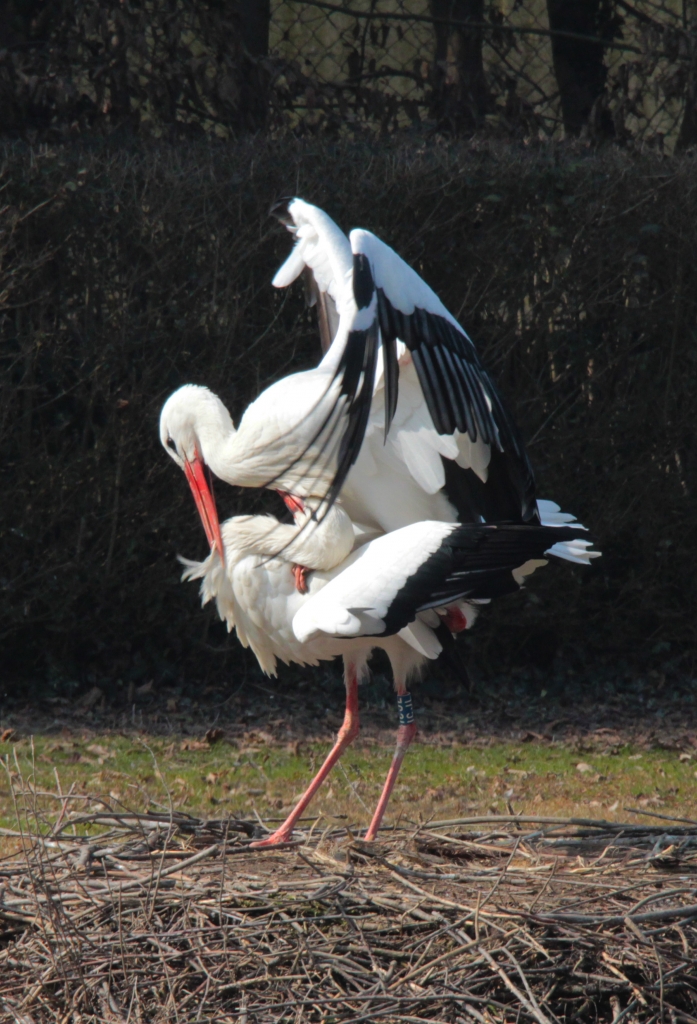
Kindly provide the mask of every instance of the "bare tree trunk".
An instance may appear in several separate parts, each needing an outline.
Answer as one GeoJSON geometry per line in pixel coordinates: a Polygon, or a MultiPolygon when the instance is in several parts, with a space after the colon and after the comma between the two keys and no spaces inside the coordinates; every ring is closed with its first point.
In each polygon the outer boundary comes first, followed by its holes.
{"type": "Polygon", "coordinates": [[[685,108],[675,148],[675,152],[683,152],[689,147],[697,144],[697,38],[689,31],[686,23],[686,42],[689,47],[689,62],[687,71],[685,93],[685,108]]]}
{"type": "Polygon", "coordinates": [[[240,127],[248,131],[259,131],[265,127],[268,114],[268,80],[262,62],[269,52],[270,0],[238,0],[237,8],[242,41],[240,93],[240,127]]]}
{"type": "MultiPolygon", "coordinates": [[[[604,61],[604,47],[602,42],[590,41],[552,34],[552,49],[554,68],[559,91],[564,128],[567,135],[578,135],[588,120],[595,103],[604,91],[607,72],[604,61]]],[[[611,22],[608,0],[546,0],[550,29],[554,32],[572,33],[599,38],[605,35],[611,22]]],[[[600,127],[604,134],[615,134],[610,118],[607,114],[600,127]]]]}
{"type": "Polygon", "coordinates": [[[432,111],[440,128],[447,131],[470,134],[483,124],[489,104],[489,96],[484,71],[482,53],[483,36],[481,27],[466,28],[461,24],[448,25],[442,22],[448,19],[460,23],[470,21],[480,27],[484,19],[484,0],[430,0],[431,16],[436,20],[434,24],[436,43],[433,76],[432,111]]]}
{"type": "Polygon", "coordinates": [[[264,57],[268,55],[269,45],[270,7],[270,0],[240,0],[239,6],[242,35],[245,48],[251,57],[264,57]]]}
{"type": "Polygon", "coordinates": [[[140,117],[133,110],[131,103],[131,84],[129,80],[128,51],[128,27],[118,15],[118,10],[115,19],[115,29],[110,41],[111,48],[108,78],[110,96],[108,109],[109,117],[113,125],[121,127],[129,124],[135,131],[140,117]]]}

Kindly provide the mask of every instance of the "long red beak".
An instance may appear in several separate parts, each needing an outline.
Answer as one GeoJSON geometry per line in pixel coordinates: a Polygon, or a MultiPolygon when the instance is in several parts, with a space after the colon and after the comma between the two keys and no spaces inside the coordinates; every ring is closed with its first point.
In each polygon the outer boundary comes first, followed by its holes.
{"type": "Polygon", "coordinates": [[[205,464],[198,455],[191,461],[185,460],[184,465],[185,474],[193,495],[206,535],[212,550],[217,550],[224,566],[225,561],[223,544],[215,501],[205,471],[205,464]]]}

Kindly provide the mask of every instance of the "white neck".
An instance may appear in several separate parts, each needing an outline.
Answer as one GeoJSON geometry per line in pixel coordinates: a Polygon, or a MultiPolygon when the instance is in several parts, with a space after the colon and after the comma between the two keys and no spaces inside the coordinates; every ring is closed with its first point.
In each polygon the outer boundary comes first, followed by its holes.
{"type": "Polygon", "coordinates": [[[327,411],[336,401],[339,384],[332,385],[331,376],[322,371],[314,370],[291,375],[266,389],[246,410],[236,431],[227,410],[220,400],[211,395],[196,409],[195,432],[201,455],[216,476],[233,485],[258,487],[273,486],[303,495],[326,492],[333,473],[333,465],[318,466],[315,451],[306,452],[321,425],[326,421],[327,411]]]}
{"type": "Polygon", "coordinates": [[[200,449],[200,453],[205,463],[218,478],[234,484],[238,482],[230,478],[229,468],[236,462],[237,432],[228,411],[220,400],[216,398],[215,402],[208,403],[199,413],[196,422],[196,436],[200,449]]]}

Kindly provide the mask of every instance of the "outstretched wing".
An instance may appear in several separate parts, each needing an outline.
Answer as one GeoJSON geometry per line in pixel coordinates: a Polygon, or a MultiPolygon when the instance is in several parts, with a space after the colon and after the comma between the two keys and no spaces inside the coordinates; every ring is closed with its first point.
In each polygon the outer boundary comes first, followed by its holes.
{"type": "Polygon", "coordinates": [[[296,238],[293,251],[273,279],[274,286],[284,287],[303,275],[310,302],[316,301],[324,357],[321,366],[337,376],[343,375],[340,400],[349,419],[333,418],[331,443],[316,439],[337,461],[329,498],[337,497],[366,440],[380,463],[385,459],[378,451],[377,416],[383,415],[385,438],[394,421],[400,388],[405,398],[400,402],[399,429],[390,433],[391,446],[417,484],[431,494],[441,489],[462,521],[538,521],[533,474],[517,428],[467,334],[423,280],[394,251],[369,232],[355,229],[349,239],[322,210],[299,199],[277,203],[272,211],[296,238]],[[403,424],[405,410],[412,422],[403,424]]]}
{"type": "MultiPolygon", "coordinates": [[[[396,410],[399,372],[397,342],[402,341],[411,354],[423,394],[438,435],[466,435],[470,445],[486,444],[491,452],[485,480],[473,470],[464,475],[452,465],[445,489],[453,492],[453,502],[459,510],[465,507],[480,518],[528,522],[537,522],[534,475],[517,426],[487,371],[482,365],[472,341],[428,285],[392,249],[367,230],[355,229],[349,234],[353,256],[353,284],[355,304],[360,313],[372,308],[380,331],[384,363],[385,393],[385,431],[389,429],[396,410]]],[[[349,331],[346,347],[361,345],[361,336],[349,331]]]]}
{"type": "Polygon", "coordinates": [[[391,635],[413,622],[418,612],[451,604],[459,599],[486,600],[517,590],[536,567],[545,564],[545,556],[557,544],[572,544],[585,553],[585,562],[596,555],[577,527],[549,527],[532,524],[463,524],[420,522],[380,537],[361,548],[351,563],[322,589],[321,594],[307,602],[293,619],[293,631],[303,641],[322,633],[334,636],[391,635]]]}

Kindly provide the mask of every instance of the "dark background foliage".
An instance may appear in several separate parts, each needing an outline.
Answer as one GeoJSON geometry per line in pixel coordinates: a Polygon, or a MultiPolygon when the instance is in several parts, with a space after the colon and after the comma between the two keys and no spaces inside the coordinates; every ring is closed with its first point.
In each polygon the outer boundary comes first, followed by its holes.
{"type": "Polygon", "coordinates": [[[506,137],[558,138],[578,136],[680,151],[697,144],[697,24],[692,4],[663,0],[532,0],[507,5],[495,0],[218,0],[0,0],[0,135],[56,142],[82,135],[136,132],[169,140],[211,134],[227,139],[251,131],[341,135],[363,131],[374,133],[404,129],[466,135],[483,132],[506,137]]]}
{"type": "MultiPolygon", "coordinates": [[[[184,381],[204,382],[221,395],[235,415],[271,380],[317,361],[316,331],[299,287],[281,295],[270,286],[271,275],[288,251],[290,238],[266,213],[273,198],[294,192],[322,205],[343,227],[369,226],[413,263],[470,331],[516,412],[538,473],[540,495],[553,498],[591,527],[605,557],[588,572],[557,564],[537,574],[527,591],[486,610],[465,643],[481,677],[520,665],[577,670],[602,663],[690,673],[695,639],[697,349],[695,333],[697,199],[693,163],[549,147],[533,152],[522,145],[308,143],[286,140],[235,144],[88,149],[9,146],[2,151],[0,225],[0,438],[3,485],[0,491],[0,634],[8,684],[19,688],[31,680],[69,689],[75,682],[230,678],[250,668],[249,658],[208,611],[200,612],[194,585],[181,586],[175,555],[202,556],[206,545],[184,480],[159,446],[156,421],[165,396],[184,381]]],[[[218,487],[222,515],[275,505],[276,499],[218,487]]]]}

